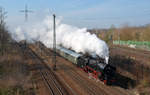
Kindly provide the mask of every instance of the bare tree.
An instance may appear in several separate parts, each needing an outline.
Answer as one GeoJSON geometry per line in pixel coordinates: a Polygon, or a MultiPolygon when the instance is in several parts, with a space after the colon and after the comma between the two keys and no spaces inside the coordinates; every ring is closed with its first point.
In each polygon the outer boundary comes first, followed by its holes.
{"type": "Polygon", "coordinates": [[[7,12],[6,12],[4,8],[0,7],[0,51],[2,55],[4,54],[5,44],[6,41],[8,41],[9,35],[6,29],[5,24],[5,20],[7,12]]]}

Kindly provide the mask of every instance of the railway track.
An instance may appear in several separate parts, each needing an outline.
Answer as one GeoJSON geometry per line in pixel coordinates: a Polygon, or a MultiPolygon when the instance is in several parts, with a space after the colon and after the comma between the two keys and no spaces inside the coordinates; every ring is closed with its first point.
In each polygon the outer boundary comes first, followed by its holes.
{"type": "MultiPolygon", "coordinates": [[[[81,86],[85,89],[83,90],[87,90],[85,91],[89,93],[89,95],[109,95],[109,94],[105,92],[100,89],[97,88],[93,86],[91,87],[92,84],[85,82],[85,79],[82,78],[78,75],[76,75],[78,74],[71,70],[70,71],[66,70],[64,70],[65,73],[72,77],[74,81],[75,81],[79,84],[82,84],[79,86],[81,86]]],[[[50,52],[49,54],[44,48],[43,51],[44,51],[46,56],[49,55],[47,56],[51,56],[50,52]]],[[[64,65],[60,66],[63,67],[65,68],[69,66],[64,65]]]]}
{"type": "Polygon", "coordinates": [[[110,49],[118,49],[119,51],[128,52],[130,54],[137,56],[137,55],[143,57],[150,59],[150,51],[145,51],[133,49],[124,47],[113,47],[110,49]]]}
{"type": "MultiPolygon", "coordinates": [[[[109,95],[109,94],[100,89],[90,85],[93,85],[90,83],[88,83],[84,80],[86,79],[84,79],[78,75],[76,75],[78,74],[71,70],[70,71],[66,70],[65,69],[67,67],[69,66],[63,64],[61,67],[62,68],[64,68],[64,71],[67,75],[69,75],[78,85],[79,83],[81,87],[84,88],[85,91],[89,93],[89,95],[109,95]]],[[[52,55],[49,53],[44,49],[43,52],[45,52],[46,57],[47,55],[50,56],[52,55]]]]}
{"type": "Polygon", "coordinates": [[[120,89],[109,86],[104,85],[103,83],[99,81],[100,82],[93,81],[96,83],[93,83],[88,79],[89,78],[80,74],[78,73],[80,72],[76,72],[75,68],[72,67],[67,65],[68,64],[63,63],[65,64],[61,65],[61,69],[63,66],[64,70],[64,72],[65,72],[75,80],[73,81],[77,81],[77,84],[79,81],[79,85],[80,83],[82,87],[82,85],[86,85],[84,88],[84,89],[90,93],[92,93],[89,95],[93,94],[91,95],[133,95],[128,93],[129,92],[123,91],[120,89]],[[93,91],[91,92],[88,91],[89,89],[93,91]],[[70,68],[69,70],[65,70],[65,69],[69,68],[70,68]],[[88,87],[90,88],[87,88],[88,87]]]}
{"type": "Polygon", "coordinates": [[[76,74],[72,71],[65,71],[65,73],[69,75],[76,83],[80,84],[80,87],[81,85],[83,89],[84,87],[84,91],[85,89],[87,93],[88,91],[89,95],[109,95],[109,94],[100,89],[97,88],[90,83],[89,84],[86,80],[85,82],[85,79],[81,78],[80,76],[76,74]]]}
{"type": "Polygon", "coordinates": [[[33,49],[27,48],[29,47],[24,48],[20,46],[19,46],[22,50],[23,51],[24,51],[25,56],[30,58],[34,59],[34,64],[36,64],[40,65],[40,66],[39,70],[38,70],[45,84],[45,85],[49,90],[49,94],[52,95],[68,95],[68,94],[64,88],[62,88],[62,86],[58,83],[60,82],[57,82],[56,78],[50,68],[46,67],[46,65],[44,61],[43,62],[43,58],[42,60],[34,51],[31,50],[33,49]]]}
{"type": "MultiPolygon", "coordinates": [[[[84,85],[84,87],[83,87],[88,93],[91,93],[90,95],[92,94],[92,95],[133,95],[131,93],[127,92],[127,90],[124,90],[120,88],[120,89],[116,87],[112,87],[112,86],[107,86],[103,84],[103,83],[99,81],[99,82],[94,81],[94,83],[90,81],[89,80],[87,76],[83,75],[82,73],[77,72],[77,69],[78,69],[78,71],[82,71],[75,67],[75,65],[70,65],[71,63],[69,62],[69,63],[68,62],[64,62],[62,60],[60,60],[60,62],[59,62],[59,59],[64,59],[61,57],[58,58],[58,63],[60,63],[61,62],[62,63],[63,62],[63,65],[59,66],[61,69],[63,69],[65,73],[68,74],[69,76],[73,77],[74,81],[77,81],[78,84],[81,84],[82,87],[84,85]],[[91,92],[90,90],[92,90],[91,92]],[[88,87],[90,87],[88,88],[88,87]],[[89,89],[91,89],[89,90],[89,89]],[[68,63],[68,64],[67,63],[68,63]],[[70,64],[69,64],[70,63],[70,64]],[[89,92],[90,91],[90,92],[89,92]],[[92,93],[93,93],[93,94],[92,93]],[[95,93],[95,94],[94,94],[95,93]]],[[[67,61],[67,60],[66,60],[67,61]]],[[[86,74],[87,75],[87,74],[86,74]]]]}
{"type": "Polygon", "coordinates": [[[48,89],[49,89],[50,95],[64,95],[64,91],[63,93],[62,90],[59,86],[57,82],[55,81],[54,77],[50,76],[50,73],[49,75],[47,71],[40,70],[40,75],[41,73],[42,78],[44,81],[48,89]]]}
{"type": "MultiPolygon", "coordinates": [[[[75,68],[71,67],[74,65],[70,66],[66,64],[68,63],[64,62],[63,61],[63,65],[59,66],[62,70],[63,67],[63,71],[73,79],[73,82],[74,80],[77,84],[81,84],[80,85],[85,91],[89,93],[89,95],[132,95],[125,91],[123,91],[120,89],[112,87],[108,87],[104,85],[99,83],[95,84],[91,83],[93,82],[88,81],[87,77],[84,77],[75,70],[75,68]],[[68,70],[69,67],[71,70],[68,70]]],[[[44,49],[43,51],[46,57],[47,56],[48,56],[50,57],[52,53],[51,51],[44,49]]],[[[64,58],[58,56],[58,63],[62,63],[62,60],[59,60],[59,58],[62,59],[64,58]]],[[[45,60],[46,58],[45,56],[45,58],[43,57],[45,60]]]]}

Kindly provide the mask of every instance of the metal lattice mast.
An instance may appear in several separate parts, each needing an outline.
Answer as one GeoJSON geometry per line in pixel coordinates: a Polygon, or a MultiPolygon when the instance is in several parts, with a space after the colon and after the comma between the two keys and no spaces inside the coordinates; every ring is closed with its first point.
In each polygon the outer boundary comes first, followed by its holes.
{"type": "Polygon", "coordinates": [[[56,26],[55,19],[56,17],[54,13],[53,15],[53,21],[54,19],[53,26],[53,30],[54,28],[53,35],[53,54],[54,52],[53,57],[54,55],[53,60],[54,65],[53,70],[56,70],[56,26]]]}
{"type": "Polygon", "coordinates": [[[29,6],[25,5],[25,9],[20,11],[21,12],[25,13],[25,21],[29,20],[28,19],[28,13],[32,13],[33,11],[28,9],[28,7],[29,6]]]}

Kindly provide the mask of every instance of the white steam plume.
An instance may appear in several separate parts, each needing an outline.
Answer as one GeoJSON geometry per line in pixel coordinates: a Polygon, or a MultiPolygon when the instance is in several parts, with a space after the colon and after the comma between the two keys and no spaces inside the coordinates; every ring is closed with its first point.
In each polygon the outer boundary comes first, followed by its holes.
{"type": "MultiPolygon", "coordinates": [[[[104,41],[100,39],[94,34],[90,34],[87,30],[86,28],[79,29],[79,28],[69,25],[65,24],[61,24],[61,19],[57,19],[56,22],[56,37],[57,45],[61,45],[65,47],[66,48],[70,48],[75,51],[77,52],[88,53],[92,55],[98,55],[98,56],[106,59],[106,62],[108,62],[109,54],[109,50],[107,45],[104,41]]],[[[28,42],[39,41],[43,42],[47,47],[52,47],[53,43],[53,18],[48,16],[43,22],[36,23],[35,25],[25,26],[20,26],[16,28],[14,32],[12,32],[12,35],[15,40],[19,41],[23,40],[27,40],[28,42]]]]}

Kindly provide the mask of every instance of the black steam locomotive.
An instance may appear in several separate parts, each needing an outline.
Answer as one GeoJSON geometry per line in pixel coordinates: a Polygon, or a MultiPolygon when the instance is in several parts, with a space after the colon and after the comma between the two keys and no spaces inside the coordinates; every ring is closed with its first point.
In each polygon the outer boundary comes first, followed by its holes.
{"type": "Polygon", "coordinates": [[[104,82],[104,83],[109,85],[115,82],[115,75],[116,69],[115,67],[110,65],[111,64],[106,64],[105,60],[101,58],[97,58],[86,55],[80,54],[62,47],[57,47],[57,48],[56,52],[61,56],[65,58],[73,63],[78,67],[82,68],[85,72],[90,73],[96,78],[99,79],[104,82]]]}
{"type": "MultiPolygon", "coordinates": [[[[110,65],[111,64],[106,64],[105,59],[101,59],[103,58],[89,56],[88,54],[83,54],[85,55],[78,53],[77,53],[71,50],[61,47],[57,46],[57,50],[56,48],[57,55],[58,54],[64,58],[68,60],[74,64],[78,67],[85,71],[85,72],[93,74],[92,75],[92,76],[98,79],[99,79],[104,82],[104,83],[109,85],[115,82],[115,78],[116,68],[110,65]]],[[[22,41],[18,44],[23,48],[26,48],[27,47],[26,45],[26,41],[22,41]]],[[[40,46],[40,48],[44,49],[45,45],[39,42],[37,43],[36,44],[40,46]]]]}

